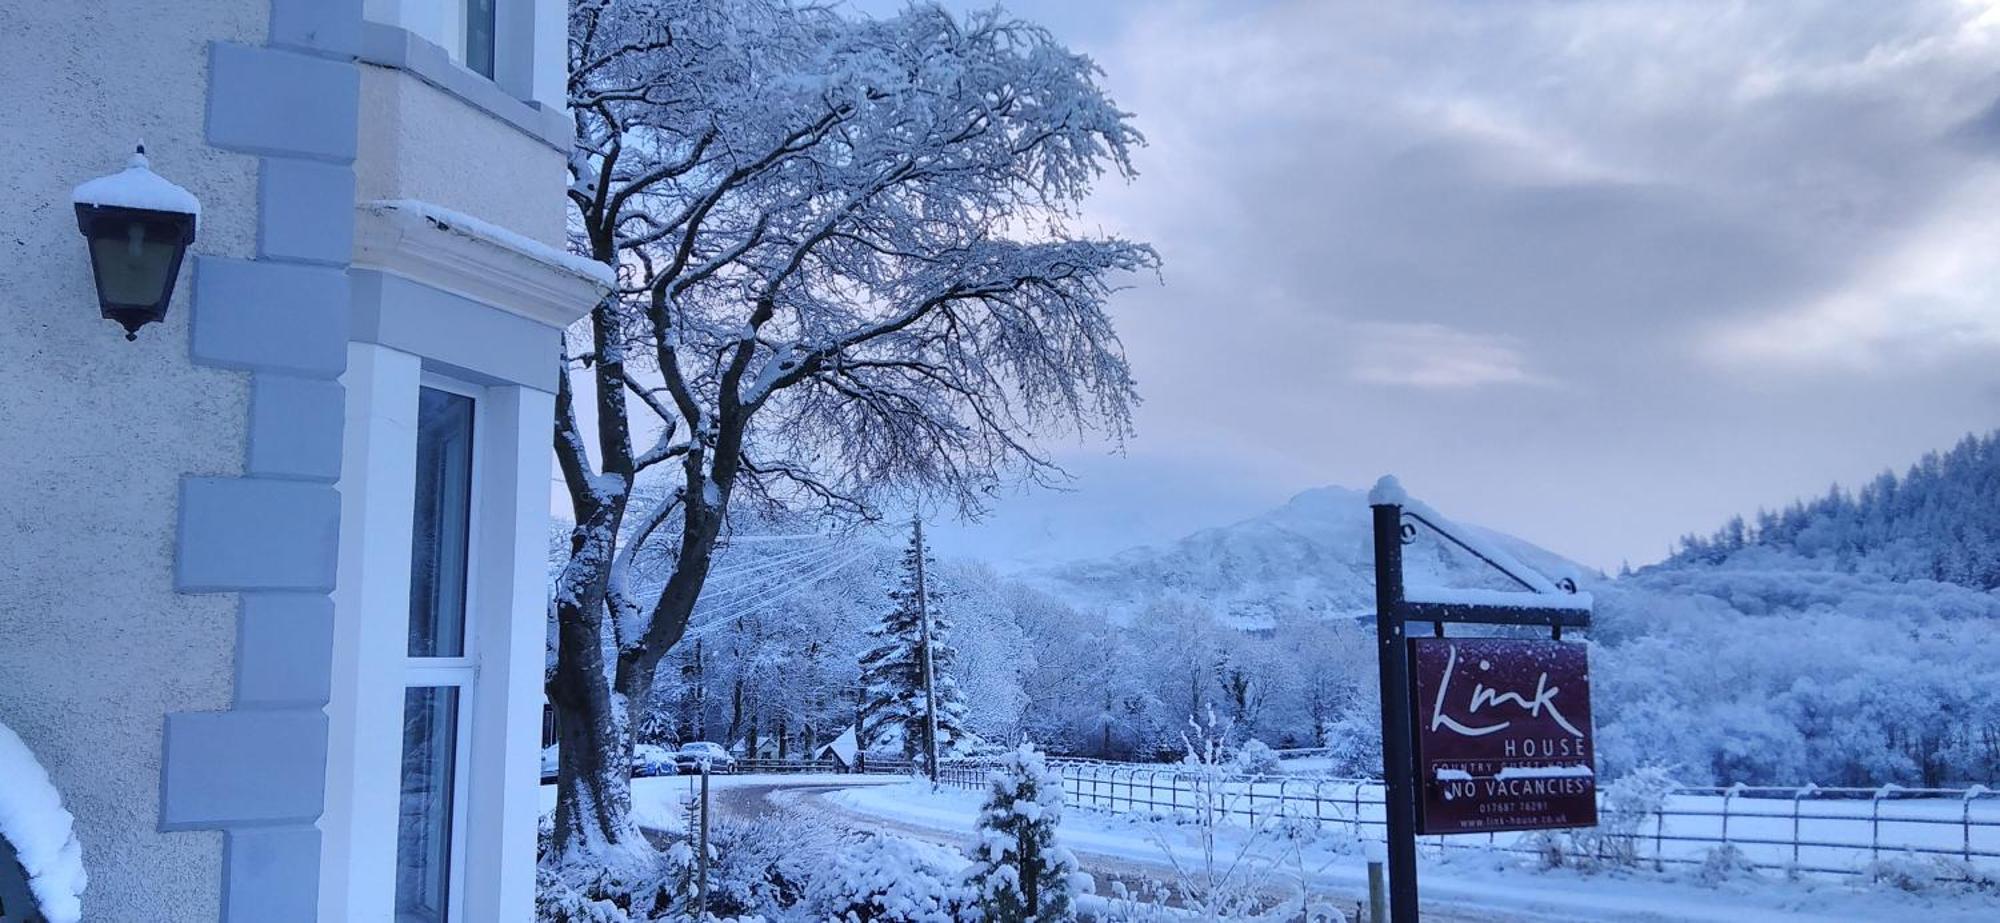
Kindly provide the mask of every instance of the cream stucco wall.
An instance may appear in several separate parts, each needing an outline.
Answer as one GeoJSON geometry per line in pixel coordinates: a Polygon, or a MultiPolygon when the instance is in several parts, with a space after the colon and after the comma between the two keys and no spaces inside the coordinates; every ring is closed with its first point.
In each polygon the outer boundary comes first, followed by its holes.
{"type": "Polygon", "coordinates": [[[562,154],[521,130],[399,69],[362,65],[359,148],[355,167],[359,200],[418,199],[478,218],[558,248],[564,245],[566,203],[559,193],[567,181],[562,154]]]}
{"type": "Polygon", "coordinates": [[[84,918],[104,922],[217,920],[223,843],[220,832],[158,833],[162,718],[168,712],[227,708],[230,700],[236,597],[176,594],[173,582],[177,487],[183,474],[236,475],[244,458],[245,376],[192,366],[188,352],[191,255],[166,323],[148,327],[130,344],[116,325],[99,318],[83,240],[76,230],[68,193],[83,179],[121,168],[135,141],[144,138],[156,170],[193,190],[205,207],[195,252],[248,257],[256,244],[256,159],[209,149],[203,142],[209,41],[263,42],[269,0],[90,0],[0,5],[0,87],[5,87],[7,130],[0,132],[0,396],[0,717],[35,749],[69,799],[91,876],[84,918]]]}

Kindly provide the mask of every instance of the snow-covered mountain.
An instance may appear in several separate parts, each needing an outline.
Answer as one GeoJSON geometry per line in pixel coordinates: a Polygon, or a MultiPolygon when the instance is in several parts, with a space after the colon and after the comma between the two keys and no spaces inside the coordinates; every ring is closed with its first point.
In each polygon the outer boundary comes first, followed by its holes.
{"type": "MultiPolygon", "coordinates": [[[[1234,524],[1201,530],[1166,545],[1138,547],[1104,558],[1042,568],[1020,574],[1020,578],[1081,608],[1100,608],[1122,621],[1158,600],[1177,598],[1205,604],[1226,621],[1245,627],[1268,625],[1276,613],[1289,607],[1322,615],[1357,615],[1373,612],[1372,519],[1365,492],[1331,486],[1304,491],[1279,508],[1234,524]]],[[[1412,584],[1508,589],[1513,585],[1470,556],[1424,531],[1405,551],[1407,580],[1412,584]]],[[[1552,578],[1583,576],[1587,569],[1524,541],[1460,522],[1552,578]]]]}

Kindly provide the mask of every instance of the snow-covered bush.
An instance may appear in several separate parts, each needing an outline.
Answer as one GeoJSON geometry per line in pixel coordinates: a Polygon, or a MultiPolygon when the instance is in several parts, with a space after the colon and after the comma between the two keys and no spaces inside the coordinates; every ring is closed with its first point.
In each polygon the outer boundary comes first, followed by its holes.
{"type": "Polygon", "coordinates": [[[1744,878],[1757,877],[1755,865],[1741,849],[1732,844],[1726,843],[1707,850],[1700,865],[1695,872],[1696,879],[1705,884],[1713,885],[1744,878]]]}
{"type": "Polygon", "coordinates": [[[806,888],[804,905],[813,920],[840,923],[970,923],[979,917],[968,910],[971,896],[949,852],[889,836],[871,835],[840,851],[818,870],[806,888]]]}
{"type": "MultiPolygon", "coordinates": [[[[809,885],[844,847],[842,833],[819,818],[810,818],[793,811],[778,811],[744,821],[715,819],[710,828],[706,919],[713,921],[749,921],[786,918],[805,898],[809,885]]],[[[664,849],[655,874],[622,878],[604,870],[544,866],[538,869],[538,923],[611,923],[694,918],[698,893],[699,857],[693,842],[680,838],[664,849]]],[[[544,817],[543,832],[545,852],[551,824],[544,817]]]]}
{"type": "Polygon", "coordinates": [[[1866,883],[1913,893],[2000,893],[2000,878],[1985,872],[1961,860],[1943,856],[1918,857],[1911,853],[1874,860],[1862,868],[1858,877],[1866,883]]]}
{"type": "Polygon", "coordinates": [[[0,836],[11,844],[42,916],[52,923],[75,923],[82,918],[81,897],[88,884],[80,843],[75,837],[73,819],[45,770],[21,738],[5,725],[0,723],[0,836]]]}
{"type": "Polygon", "coordinates": [[[1371,701],[1365,708],[1350,710],[1325,726],[1327,775],[1342,778],[1378,778],[1383,768],[1379,715],[1371,701]]]}
{"type": "Polygon", "coordinates": [[[709,911],[720,917],[778,916],[804,899],[809,882],[844,846],[841,833],[825,823],[824,818],[808,816],[794,811],[766,813],[748,821],[725,821],[711,829],[711,850],[709,911]]]}
{"type": "Polygon", "coordinates": [[[1248,775],[1275,775],[1281,771],[1279,758],[1273,749],[1257,738],[1250,738],[1237,748],[1232,763],[1237,772],[1248,775]]]}
{"type": "Polygon", "coordinates": [[[1256,814],[1245,819],[1240,804],[1243,790],[1226,746],[1233,725],[1209,709],[1205,723],[1189,718],[1180,778],[1188,787],[1194,810],[1193,823],[1185,835],[1156,826],[1152,838],[1177,874],[1171,885],[1176,902],[1203,920],[1236,920],[1252,918],[1282,871],[1288,853],[1296,853],[1296,843],[1284,842],[1272,835],[1275,813],[1256,814]],[[1175,839],[1192,842],[1192,856],[1176,847],[1175,839]]]}
{"type": "Polygon", "coordinates": [[[1634,868],[1639,862],[1641,835],[1647,823],[1662,811],[1667,797],[1679,786],[1663,767],[1642,767],[1603,787],[1599,805],[1598,824],[1594,827],[1535,832],[1523,840],[1545,868],[1567,867],[1590,871],[1612,868],[1634,868]]]}
{"type": "Polygon", "coordinates": [[[984,921],[993,923],[1054,923],[1075,918],[1074,893],[1089,889],[1089,882],[1071,852],[1055,843],[1055,833],[1062,817],[1063,797],[1060,780],[1030,743],[1002,757],[990,778],[989,790],[978,819],[978,841],[971,853],[973,865],[967,877],[984,921]]]}
{"type": "Polygon", "coordinates": [[[628,912],[630,898],[604,886],[600,879],[580,884],[571,882],[562,871],[543,865],[537,868],[536,920],[540,923],[629,923],[633,919],[628,912]]]}

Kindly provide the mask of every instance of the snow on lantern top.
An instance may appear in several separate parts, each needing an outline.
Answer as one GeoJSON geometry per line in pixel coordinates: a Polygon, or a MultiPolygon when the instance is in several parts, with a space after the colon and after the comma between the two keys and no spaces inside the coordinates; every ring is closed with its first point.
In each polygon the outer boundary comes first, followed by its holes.
{"type": "Polygon", "coordinates": [[[140,144],[122,171],[90,180],[75,187],[72,196],[73,204],[90,206],[176,213],[191,215],[199,219],[201,203],[191,192],[151,171],[144,144],[140,144]]]}

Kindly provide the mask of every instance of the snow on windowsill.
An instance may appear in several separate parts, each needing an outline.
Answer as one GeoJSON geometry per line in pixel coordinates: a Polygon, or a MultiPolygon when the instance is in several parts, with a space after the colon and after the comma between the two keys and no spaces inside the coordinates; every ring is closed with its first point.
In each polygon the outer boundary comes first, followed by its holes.
{"type": "Polygon", "coordinates": [[[74,835],[74,821],[46,772],[25,744],[7,725],[0,724],[0,789],[0,835],[12,845],[42,914],[52,923],[78,923],[81,919],[81,897],[88,883],[80,846],[74,835]]]}
{"type": "Polygon", "coordinates": [[[615,275],[609,266],[550,246],[505,228],[425,201],[406,199],[369,201],[364,207],[375,211],[399,211],[421,216],[438,230],[455,233],[517,253],[527,258],[589,280],[604,288],[615,285],[615,275]]]}

